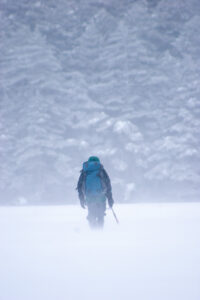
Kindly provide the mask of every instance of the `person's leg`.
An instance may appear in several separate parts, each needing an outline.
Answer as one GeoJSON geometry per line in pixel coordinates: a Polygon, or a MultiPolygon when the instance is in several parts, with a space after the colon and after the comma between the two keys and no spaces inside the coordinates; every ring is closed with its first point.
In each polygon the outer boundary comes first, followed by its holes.
{"type": "Polygon", "coordinates": [[[96,203],[88,203],[88,214],[87,218],[90,226],[91,228],[95,228],[96,226],[97,221],[96,218],[96,203]]]}
{"type": "Polygon", "coordinates": [[[97,218],[97,226],[101,228],[104,226],[104,219],[106,207],[106,202],[104,201],[99,203],[98,203],[97,218]]]}

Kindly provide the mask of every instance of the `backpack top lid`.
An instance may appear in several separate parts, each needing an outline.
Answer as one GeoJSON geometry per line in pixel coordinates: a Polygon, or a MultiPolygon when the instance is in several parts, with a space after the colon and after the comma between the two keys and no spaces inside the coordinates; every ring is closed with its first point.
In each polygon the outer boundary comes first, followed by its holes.
{"type": "Polygon", "coordinates": [[[101,167],[100,161],[99,160],[97,161],[91,161],[87,160],[89,161],[83,163],[83,169],[85,172],[89,172],[98,171],[101,167]]]}

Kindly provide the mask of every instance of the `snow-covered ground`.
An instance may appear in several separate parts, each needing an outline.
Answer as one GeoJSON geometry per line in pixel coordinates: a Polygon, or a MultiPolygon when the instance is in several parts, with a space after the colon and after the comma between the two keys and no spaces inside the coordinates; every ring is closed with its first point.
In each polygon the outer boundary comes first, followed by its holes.
{"type": "Polygon", "coordinates": [[[151,300],[200,300],[200,203],[186,204],[150,204],[116,205],[115,209],[121,224],[116,224],[111,212],[107,212],[106,223],[103,231],[91,231],[88,227],[86,220],[86,212],[77,206],[19,207],[0,207],[0,300],[77,300],[81,299],[94,300],[116,300],[120,299],[151,300]]]}

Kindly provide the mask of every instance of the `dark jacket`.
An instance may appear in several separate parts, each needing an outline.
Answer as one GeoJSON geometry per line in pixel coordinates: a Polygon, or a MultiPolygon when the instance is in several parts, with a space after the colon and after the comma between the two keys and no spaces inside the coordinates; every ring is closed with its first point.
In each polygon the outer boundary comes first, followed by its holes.
{"type": "MultiPolygon", "coordinates": [[[[101,166],[99,176],[100,176],[103,189],[102,193],[105,195],[108,200],[109,206],[113,207],[112,206],[114,202],[112,196],[112,191],[110,179],[108,175],[103,166],[102,164],[101,166]]],[[[77,188],[81,204],[84,204],[85,202],[85,182],[87,174],[86,173],[82,168],[81,173],[78,181],[77,188]]]]}

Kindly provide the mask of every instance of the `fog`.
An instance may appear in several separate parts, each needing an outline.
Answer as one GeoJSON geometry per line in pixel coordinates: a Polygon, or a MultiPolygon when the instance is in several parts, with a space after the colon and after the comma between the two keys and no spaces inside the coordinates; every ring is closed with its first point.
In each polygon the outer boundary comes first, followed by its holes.
{"type": "Polygon", "coordinates": [[[199,59],[200,47],[200,0],[144,0],[140,1],[128,0],[85,0],[81,1],[69,0],[28,1],[24,0],[0,0],[0,9],[1,47],[0,55],[0,204],[6,205],[78,203],[75,189],[82,163],[92,155],[98,155],[111,177],[114,196],[117,202],[192,201],[199,201],[199,170],[200,84],[200,63],[199,59]]]}
{"type": "Polygon", "coordinates": [[[200,126],[200,0],[194,0],[35,0],[0,0],[0,223],[0,300],[134,300],[199,300],[200,222],[200,150],[199,130],[200,126]],[[87,211],[79,206],[76,187],[83,162],[93,155],[98,156],[110,177],[115,202],[114,207],[119,221],[118,225],[108,208],[104,230],[90,230],[87,221],[87,211]]]}

